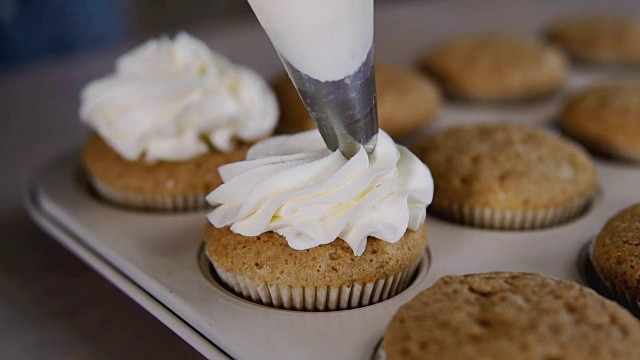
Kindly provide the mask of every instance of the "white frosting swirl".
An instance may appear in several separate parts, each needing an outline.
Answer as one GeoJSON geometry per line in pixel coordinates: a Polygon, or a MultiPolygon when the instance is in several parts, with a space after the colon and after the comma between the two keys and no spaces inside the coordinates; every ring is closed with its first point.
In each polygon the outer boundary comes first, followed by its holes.
{"type": "Polygon", "coordinates": [[[208,151],[207,141],[218,151],[230,151],[235,147],[237,139],[255,141],[272,133],[279,116],[277,100],[269,85],[255,72],[243,66],[234,65],[221,55],[214,53],[201,41],[185,33],[180,33],[172,40],[165,37],[148,41],[117,60],[115,73],[90,83],[82,90],[80,116],[83,121],[91,126],[115,150],[127,160],[135,160],[143,156],[148,163],[160,160],[179,161],[191,158],[208,151]]]}
{"type": "Polygon", "coordinates": [[[274,137],[258,143],[250,149],[247,160],[222,166],[219,171],[224,183],[207,196],[207,200],[216,207],[207,217],[215,227],[231,226],[233,232],[246,236],[255,236],[268,231],[273,231],[285,237],[292,248],[302,250],[329,243],[339,238],[344,239],[358,256],[364,252],[368,235],[392,243],[397,242],[408,229],[417,230],[425,220],[426,208],[432,201],[434,186],[429,169],[405,147],[396,145],[386,133],[380,130],[376,149],[369,157],[363,148],[352,159],[346,159],[339,151],[329,152],[316,129],[294,135],[274,137]]]}

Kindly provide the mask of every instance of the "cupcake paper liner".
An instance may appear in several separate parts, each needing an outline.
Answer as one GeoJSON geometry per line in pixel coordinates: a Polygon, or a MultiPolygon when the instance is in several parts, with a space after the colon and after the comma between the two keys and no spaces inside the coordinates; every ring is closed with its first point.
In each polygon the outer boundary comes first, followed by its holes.
{"type": "Polygon", "coordinates": [[[257,282],[241,275],[229,272],[221,267],[207,255],[218,276],[227,287],[238,295],[250,301],[272,307],[289,310],[313,311],[344,310],[362,307],[383,301],[396,295],[402,291],[408,286],[413,275],[418,267],[420,260],[416,261],[413,265],[388,277],[371,282],[361,283],[355,282],[343,284],[339,286],[310,287],[296,286],[282,286],[265,282],[257,282]]]}
{"type": "Polygon", "coordinates": [[[104,199],[115,204],[133,208],[152,210],[171,211],[182,211],[202,209],[207,208],[206,194],[193,194],[195,193],[180,195],[153,195],[132,193],[116,189],[100,181],[93,178],[88,178],[88,181],[92,188],[104,199]]]}
{"type": "Polygon", "coordinates": [[[585,197],[566,205],[540,210],[497,210],[486,207],[475,207],[470,205],[451,202],[442,202],[437,205],[437,212],[443,216],[448,217],[457,222],[471,226],[483,228],[506,230],[526,230],[542,228],[563,223],[568,221],[578,216],[590,203],[592,197],[585,197]]]}
{"type": "Polygon", "coordinates": [[[589,245],[589,254],[590,260],[592,264],[596,274],[601,282],[606,286],[609,291],[611,296],[619,303],[628,309],[638,317],[640,317],[640,297],[635,296],[627,293],[616,285],[606,279],[602,275],[598,265],[594,257],[594,252],[595,240],[589,245]]]}

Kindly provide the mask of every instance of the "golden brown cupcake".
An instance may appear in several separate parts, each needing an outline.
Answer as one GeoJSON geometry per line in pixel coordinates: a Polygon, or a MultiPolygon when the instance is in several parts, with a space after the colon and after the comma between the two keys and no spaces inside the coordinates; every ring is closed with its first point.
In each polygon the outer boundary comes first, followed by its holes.
{"type": "Polygon", "coordinates": [[[97,135],[93,134],[85,145],[82,157],[82,163],[92,187],[106,199],[115,203],[141,209],[167,210],[171,211],[206,208],[205,195],[222,183],[217,168],[221,165],[245,159],[249,145],[243,145],[231,152],[221,153],[211,151],[186,161],[161,161],[149,164],[143,160],[131,161],[125,159],[112,149],[97,135]]]}
{"type": "Polygon", "coordinates": [[[388,326],[384,338],[384,347],[387,360],[434,359],[461,360],[491,360],[500,359],[545,360],[551,359],[578,360],[640,359],[640,322],[620,306],[600,296],[590,289],[574,283],[534,273],[514,273],[498,272],[444,277],[398,310],[388,326]]]}
{"type": "Polygon", "coordinates": [[[559,117],[559,125],[565,133],[597,152],[621,159],[640,162],[640,85],[628,85],[599,85],[584,90],[576,94],[568,101],[559,117]]]}
{"type": "Polygon", "coordinates": [[[249,150],[247,160],[219,167],[224,183],[206,198],[215,207],[209,215],[204,237],[209,257],[222,281],[236,293],[251,301],[278,308],[312,311],[351,309],[382,301],[404,290],[414,273],[427,245],[426,229],[424,224],[427,205],[432,201],[433,185],[430,173],[424,164],[404,147],[398,145],[381,129],[375,150],[369,157],[364,148],[350,159],[346,159],[339,151],[329,152],[318,130],[274,137],[258,143],[249,150]]]}
{"type": "MultiPolygon", "coordinates": [[[[399,138],[430,123],[437,114],[441,106],[441,95],[435,84],[428,78],[414,71],[383,63],[376,65],[376,82],[378,105],[378,118],[379,126],[394,138],[399,138]]],[[[281,109],[281,117],[276,131],[280,133],[293,133],[313,129],[315,126],[290,79],[284,74],[275,81],[274,87],[281,109]]]]}
{"type": "Polygon", "coordinates": [[[505,123],[477,124],[451,127],[421,140],[413,149],[415,154],[429,166],[433,175],[436,189],[432,210],[440,215],[468,225],[488,228],[521,230],[545,227],[568,221],[584,210],[597,190],[597,176],[595,166],[587,153],[577,145],[543,130],[527,126],[505,123]]]}
{"type": "Polygon", "coordinates": [[[184,33],[180,33],[173,39],[161,38],[148,41],[117,59],[115,73],[90,82],[82,91],[80,117],[95,132],[84,148],[83,163],[89,182],[100,196],[110,202],[129,207],[158,210],[188,210],[206,207],[205,195],[221,183],[216,171],[217,167],[228,162],[243,159],[249,144],[270,135],[274,129],[279,115],[275,96],[264,79],[250,69],[230,63],[227,59],[213,52],[202,42],[184,33]]]}
{"type": "Polygon", "coordinates": [[[284,237],[270,231],[257,236],[246,237],[232,232],[229,227],[217,228],[208,223],[203,234],[208,255],[219,277],[239,295],[249,300],[272,307],[308,311],[341,310],[361,307],[377,303],[392,297],[406,288],[427,246],[426,226],[422,225],[417,231],[409,231],[395,244],[371,237],[367,239],[366,251],[357,257],[347,243],[340,239],[325,245],[305,250],[296,250],[290,247],[284,237]]]}
{"type": "Polygon", "coordinates": [[[599,63],[640,64],[640,19],[613,15],[590,15],[586,16],[561,19],[550,26],[547,32],[549,40],[565,49],[571,56],[577,59],[590,62],[599,63]]]}
{"type": "Polygon", "coordinates": [[[594,266],[603,281],[619,301],[634,311],[640,316],[640,202],[621,211],[609,219],[597,236],[595,242],[592,255],[594,266]]]}
{"type": "Polygon", "coordinates": [[[531,39],[507,35],[493,34],[467,36],[448,41],[428,51],[422,59],[423,68],[434,77],[449,95],[466,99],[485,101],[503,101],[533,99],[544,97],[560,89],[565,82],[567,75],[567,67],[566,60],[562,53],[553,47],[531,39]]]}

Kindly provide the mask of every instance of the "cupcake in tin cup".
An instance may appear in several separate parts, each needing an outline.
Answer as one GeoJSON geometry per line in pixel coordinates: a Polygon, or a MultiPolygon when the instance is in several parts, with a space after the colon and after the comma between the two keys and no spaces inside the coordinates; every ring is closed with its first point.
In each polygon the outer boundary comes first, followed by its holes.
{"type": "Polygon", "coordinates": [[[532,127],[507,123],[475,124],[451,127],[423,139],[414,147],[414,151],[432,170],[436,188],[432,209],[441,216],[472,226],[508,230],[523,230],[540,228],[559,224],[573,219],[588,206],[597,189],[597,176],[596,169],[589,155],[576,144],[543,130],[532,127]]]}
{"type": "Polygon", "coordinates": [[[604,84],[589,87],[574,94],[565,105],[559,116],[559,124],[562,131],[595,152],[623,160],[640,163],[640,84],[636,83],[604,84]]]}
{"type": "Polygon", "coordinates": [[[575,360],[590,359],[599,360],[640,358],[640,323],[622,307],[600,296],[592,290],[572,282],[533,273],[518,273],[497,272],[456,276],[445,276],[399,309],[389,323],[384,336],[382,353],[386,356],[374,356],[374,359],[400,360],[421,359],[473,360],[496,359],[547,360],[552,359],[575,360]]]}
{"type": "Polygon", "coordinates": [[[404,147],[396,145],[386,133],[380,131],[376,150],[368,157],[364,149],[348,160],[339,152],[329,152],[316,129],[292,135],[283,135],[259,142],[250,149],[246,161],[222,166],[219,170],[224,183],[206,198],[216,208],[210,213],[204,234],[207,253],[220,279],[239,295],[255,302],[278,308],[315,311],[358,308],[384,300],[400,292],[407,286],[425,251],[427,244],[425,222],[426,208],[433,196],[433,182],[428,168],[404,147]]]}
{"type": "Polygon", "coordinates": [[[611,291],[614,296],[618,301],[632,310],[640,318],[640,202],[622,210],[609,219],[597,236],[591,254],[592,262],[596,271],[603,282],[611,291]]]}
{"type": "Polygon", "coordinates": [[[271,134],[276,125],[279,114],[277,100],[267,83],[255,71],[232,63],[221,55],[214,53],[201,41],[181,32],[173,40],[165,37],[149,41],[117,59],[114,73],[89,83],[81,93],[80,119],[95,131],[85,145],[82,162],[90,183],[100,196],[110,202],[136,208],[162,210],[185,210],[206,207],[205,195],[222,182],[216,171],[218,166],[243,159],[250,144],[271,134]]]}
{"type": "Polygon", "coordinates": [[[623,15],[603,14],[592,14],[568,17],[560,19],[551,24],[547,30],[547,36],[550,41],[561,47],[575,59],[591,63],[604,64],[615,64],[636,65],[640,64],[640,19],[623,15]]]}
{"type": "Polygon", "coordinates": [[[449,40],[429,50],[424,54],[421,62],[424,70],[434,77],[449,95],[462,99],[489,102],[502,102],[532,100],[545,98],[562,88],[567,78],[567,60],[561,51],[553,46],[529,38],[505,34],[484,33],[464,36],[449,40]]]}

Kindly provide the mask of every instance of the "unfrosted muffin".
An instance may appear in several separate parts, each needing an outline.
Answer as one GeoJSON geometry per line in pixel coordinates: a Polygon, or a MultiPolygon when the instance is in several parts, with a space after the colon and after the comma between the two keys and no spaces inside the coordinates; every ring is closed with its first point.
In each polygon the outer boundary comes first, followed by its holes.
{"type": "Polygon", "coordinates": [[[116,204],[143,209],[166,210],[186,210],[206,207],[205,195],[221,183],[215,169],[222,164],[243,159],[249,144],[267,136],[274,130],[278,116],[277,100],[267,83],[258,74],[247,68],[232,64],[225,58],[213,52],[202,42],[182,32],[173,39],[163,38],[151,40],[117,59],[115,73],[89,83],[82,91],[80,117],[94,132],[85,146],[82,160],[89,182],[101,197],[116,204]]]}
{"type": "Polygon", "coordinates": [[[521,230],[545,227],[568,221],[584,210],[597,190],[597,176],[595,166],[587,153],[577,145],[543,130],[527,126],[506,123],[459,125],[448,128],[421,140],[413,149],[415,154],[428,165],[432,172],[436,188],[432,210],[440,215],[468,225],[488,228],[521,230]]]}
{"type": "Polygon", "coordinates": [[[565,133],[597,152],[625,160],[640,162],[640,85],[625,84],[627,85],[598,85],[579,92],[569,99],[559,117],[559,125],[565,133]]]}
{"type": "MultiPolygon", "coordinates": [[[[376,82],[378,105],[378,118],[379,126],[394,138],[399,138],[430,123],[435,117],[440,109],[442,100],[439,90],[433,82],[425,76],[414,71],[383,63],[376,65],[376,82]]],[[[274,89],[277,95],[281,110],[281,117],[276,131],[280,133],[293,133],[316,128],[290,79],[285,74],[277,79],[274,84],[274,89]]]]}
{"type": "Polygon", "coordinates": [[[434,77],[449,95],[466,99],[485,101],[503,101],[533,99],[549,95],[562,87],[567,77],[567,63],[563,54],[553,47],[531,39],[509,35],[493,34],[482,34],[462,37],[448,41],[429,50],[422,58],[423,68],[434,77]]]}
{"type": "Polygon", "coordinates": [[[597,236],[594,244],[592,256],[594,267],[602,280],[622,304],[626,305],[640,316],[640,202],[621,211],[609,219],[597,236]]]}
{"type": "Polygon", "coordinates": [[[433,184],[428,168],[404,147],[396,145],[388,135],[381,130],[375,150],[369,157],[363,147],[353,158],[347,159],[338,151],[330,152],[325,146],[317,129],[292,135],[276,137],[259,142],[250,149],[246,161],[226,165],[219,168],[224,183],[206,198],[216,208],[210,213],[204,236],[209,257],[222,281],[239,295],[258,303],[279,308],[311,311],[349,309],[369,305],[393,296],[405,288],[425,250],[427,242],[425,225],[426,207],[432,200],[433,184]]]}
{"type": "Polygon", "coordinates": [[[493,360],[500,359],[545,360],[553,359],[578,360],[640,359],[640,322],[616,303],[609,301],[587,288],[574,283],[534,273],[515,273],[498,272],[444,277],[398,310],[388,326],[384,338],[384,347],[387,360],[432,359],[463,360],[493,360]]]}
{"type": "Polygon", "coordinates": [[[560,19],[550,26],[547,32],[549,40],[565,49],[570,55],[577,59],[590,62],[603,63],[640,64],[640,19],[622,16],[600,14],[560,19]]]}

